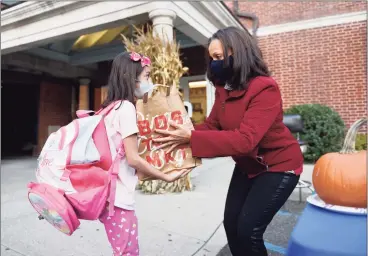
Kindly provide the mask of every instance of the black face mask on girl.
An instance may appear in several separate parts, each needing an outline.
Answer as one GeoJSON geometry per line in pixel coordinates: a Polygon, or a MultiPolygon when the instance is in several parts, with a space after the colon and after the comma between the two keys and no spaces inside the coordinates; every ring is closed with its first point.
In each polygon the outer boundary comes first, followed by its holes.
{"type": "Polygon", "coordinates": [[[224,67],[224,60],[212,60],[210,64],[211,72],[213,76],[215,79],[215,83],[219,85],[225,85],[227,80],[229,80],[232,76],[233,58],[234,57],[230,55],[228,58],[229,62],[229,66],[225,68],[224,67]]]}

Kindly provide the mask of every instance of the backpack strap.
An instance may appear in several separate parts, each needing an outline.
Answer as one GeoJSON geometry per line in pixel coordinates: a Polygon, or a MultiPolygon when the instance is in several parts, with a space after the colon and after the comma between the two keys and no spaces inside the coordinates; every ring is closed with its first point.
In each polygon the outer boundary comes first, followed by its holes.
{"type": "Polygon", "coordinates": [[[91,110],[77,110],[76,113],[77,117],[80,118],[91,116],[95,114],[95,112],[91,110]]]}
{"type": "Polygon", "coordinates": [[[109,209],[108,207],[109,213],[109,215],[111,218],[114,214],[114,205],[116,193],[116,184],[120,168],[120,160],[125,156],[125,152],[123,144],[123,142],[122,141],[119,147],[118,146],[119,149],[115,158],[109,170],[110,179],[110,183],[109,202],[109,209]]]}
{"type": "Polygon", "coordinates": [[[103,115],[104,117],[118,104],[122,104],[122,101],[116,101],[112,103],[111,104],[104,108],[102,108],[95,113],[97,115],[103,115]]]}

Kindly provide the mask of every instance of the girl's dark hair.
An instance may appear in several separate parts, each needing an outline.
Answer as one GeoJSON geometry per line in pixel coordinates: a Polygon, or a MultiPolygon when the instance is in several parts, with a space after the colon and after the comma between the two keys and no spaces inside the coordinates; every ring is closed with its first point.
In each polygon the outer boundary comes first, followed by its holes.
{"type": "Polygon", "coordinates": [[[136,88],[137,80],[139,76],[142,72],[143,68],[140,61],[134,61],[130,59],[130,52],[125,52],[116,56],[113,61],[107,87],[108,87],[107,97],[102,105],[103,108],[106,107],[113,102],[119,100],[128,100],[134,104],[134,92],[136,88]]]}
{"type": "MultiPolygon", "coordinates": [[[[238,90],[246,89],[250,80],[255,77],[260,76],[270,76],[270,73],[264,60],[260,49],[255,38],[246,30],[233,27],[227,27],[227,28],[218,30],[209,40],[208,45],[214,40],[218,40],[222,43],[224,58],[224,68],[229,67],[228,54],[229,49],[232,53],[233,58],[232,77],[227,82],[233,89],[238,90]]],[[[212,59],[209,55],[208,57],[207,66],[207,75],[209,80],[215,85],[215,80],[210,68],[212,59]]]]}

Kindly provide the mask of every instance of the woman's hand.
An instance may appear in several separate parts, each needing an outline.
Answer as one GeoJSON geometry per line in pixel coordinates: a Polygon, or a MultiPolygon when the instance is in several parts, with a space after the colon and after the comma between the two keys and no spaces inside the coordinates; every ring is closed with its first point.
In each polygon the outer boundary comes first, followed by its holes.
{"type": "Polygon", "coordinates": [[[168,123],[173,127],[176,129],[171,131],[163,130],[159,130],[157,129],[154,131],[160,134],[165,135],[167,136],[163,138],[156,138],[152,140],[155,142],[162,143],[164,143],[156,148],[158,149],[165,147],[170,146],[171,146],[167,152],[168,153],[172,151],[177,146],[182,144],[186,144],[190,142],[191,134],[191,130],[194,130],[193,126],[188,128],[183,125],[179,125],[172,121],[168,123]]]}
{"type": "Polygon", "coordinates": [[[182,169],[184,170],[175,171],[168,174],[165,174],[165,177],[163,179],[164,181],[169,183],[172,182],[173,182],[183,177],[188,174],[191,170],[192,169],[182,169]]]}

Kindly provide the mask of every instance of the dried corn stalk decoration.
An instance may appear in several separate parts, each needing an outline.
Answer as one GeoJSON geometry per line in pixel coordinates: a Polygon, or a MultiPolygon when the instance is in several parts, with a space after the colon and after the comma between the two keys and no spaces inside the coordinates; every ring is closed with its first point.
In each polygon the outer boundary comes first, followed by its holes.
{"type": "Polygon", "coordinates": [[[180,78],[188,71],[188,67],[183,67],[180,57],[180,46],[174,39],[171,43],[166,43],[157,36],[154,35],[153,30],[151,26],[146,26],[146,33],[144,28],[134,27],[135,33],[133,39],[129,39],[124,35],[122,35],[125,46],[128,51],[133,51],[147,56],[152,60],[151,68],[152,80],[154,84],[171,85],[175,84],[179,85],[180,78]]]}
{"type": "MultiPolygon", "coordinates": [[[[122,35],[125,46],[128,51],[133,51],[145,55],[151,59],[151,68],[152,80],[154,84],[168,85],[170,86],[175,85],[179,85],[179,81],[183,74],[184,74],[188,71],[188,67],[183,67],[180,57],[180,53],[179,51],[180,47],[174,39],[173,42],[167,43],[162,40],[157,36],[154,35],[153,30],[151,26],[147,26],[145,27],[134,27],[134,34],[133,39],[128,39],[126,36],[122,35]]],[[[192,184],[189,175],[171,183],[158,180],[152,180],[142,181],[139,183],[139,187],[144,193],[157,194],[169,192],[182,192],[186,190],[192,190],[192,184]]],[[[164,86],[155,87],[154,95],[159,90],[166,90],[164,86]]]]}

